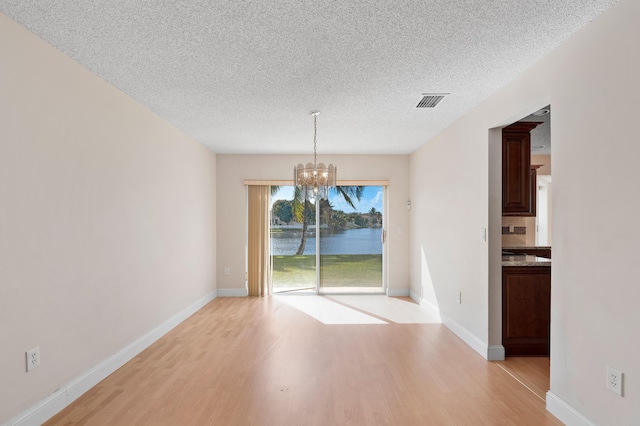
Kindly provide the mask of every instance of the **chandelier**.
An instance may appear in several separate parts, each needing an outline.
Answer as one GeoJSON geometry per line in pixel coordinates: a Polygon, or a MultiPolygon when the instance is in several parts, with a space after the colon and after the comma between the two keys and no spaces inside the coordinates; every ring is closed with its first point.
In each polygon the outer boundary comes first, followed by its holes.
{"type": "Polygon", "coordinates": [[[304,194],[305,198],[313,202],[318,199],[328,199],[328,188],[336,185],[337,168],[331,164],[327,166],[322,163],[317,163],[317,116],[321,113],[318,111],[311,111],[309,114],[313,116],[314,122],[314,161],[305,165],[301,163],[294,167],[294,182],[295,186],[300,186],[304,194]]]}

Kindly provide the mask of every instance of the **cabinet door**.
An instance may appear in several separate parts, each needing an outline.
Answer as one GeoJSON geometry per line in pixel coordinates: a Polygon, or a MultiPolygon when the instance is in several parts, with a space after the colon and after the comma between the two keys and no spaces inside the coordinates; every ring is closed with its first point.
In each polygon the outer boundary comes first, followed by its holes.
{"type": "Polygon", "coordinates": [[[549,356],[550,315],[551,267],[531,266],[528,267],[503,267],[502,287],[503,311],[503,344],[506,356],[549,356]]]}
{"type": "Polygon", "coordinates": [[[537,199],[537,168],[540,166],[532,166],[530,170],[530,189],[529,193],[530,199],[530,210],[528,216],[536,216],[537,211],[537,207],[536,203],[537,199]]]}
{"type": "Polygon", "coordinates": [[[534,178],[532,181],[532,175],[535,176],[535,170],[531,170],[531,142],[530,131],[537,126],[540,122],[518,122],[503,129],[502,134],[502,211],[504,216],[535,216],[535,206],[534,202],[536,183],[534,178]]]}

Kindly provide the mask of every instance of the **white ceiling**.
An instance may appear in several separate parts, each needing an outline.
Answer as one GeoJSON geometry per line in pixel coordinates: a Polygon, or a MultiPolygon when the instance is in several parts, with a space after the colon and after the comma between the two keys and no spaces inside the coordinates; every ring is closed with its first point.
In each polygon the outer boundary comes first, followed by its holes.
{"type": "Polygon", "coordinates": [[[349,1],[307,0],[182,0],[73,0],[0,0],[0,10],[217,153],[308,153],[312,151],[313,120],[307,112],[318,108],[318,153],[409,154],[616,2],[612,0],[353,0],[349,1]],[[416,109],[423,93],[451,93],[435,109],[416,109]]]}

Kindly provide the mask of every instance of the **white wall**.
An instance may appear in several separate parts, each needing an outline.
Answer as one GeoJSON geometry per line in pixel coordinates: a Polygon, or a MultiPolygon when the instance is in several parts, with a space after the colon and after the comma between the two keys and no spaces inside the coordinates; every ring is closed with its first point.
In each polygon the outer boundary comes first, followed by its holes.
{"type": "MultiPolygon", "coordinates": [[[[241,294],[245,287],[246,201],[246,190],[243,184],[243,179],[291,180],[293,176],[293,167],[299,163],[310,161],[312,153],[307,155],[217,155],[218,255],[217,263],[220,267],[217,278],[220,295],[241,294]],[[223,271],[228,267],[231,275],[224,275],[223,271]]],[[[342,155],[338,156],[320,155],[318,160],[327,163],[332,163],[338,167],[338,180],[388,180],[388,241],[389,245],[388,266],[389,287],[395,291],[408,293],[409,285],[408,263],[409,215],[406,205],[409,196],[408,183],[408,155],[388,156],[364,155],[354,156],[342,155]]]]}
{"type": "Polygon", "coordinates": [[[546,176],[551,175],[551,155],[535,155],[531,154],[531,165],[537,165],[542,166],[537,169],[537,176],[546,176]]]}
{"type": "Polygon", "coordinates": [[[504,126],[550,103],[553,111],[552,129],[553,187],[552,201],[553,239],[551,352],[551,391],[547,401],[557,415],[568,415],[571,407],[593,424],[631,425],[640,419],[640,365],[636,359],[640,348],[640,318],[637,301],[640,297],[636,266],[640,245],[640,222],[628,218],[640,217],[640,199],[638,195],[640,145],[634,123],[637,119],[640,94],[640,49],[636,48],[640,35],[640,1],[620,0],[615,6],[411,156],[412,236],[412,288],[440,307],[442,314],[464,338],[487,345],[500,343],[499,246],[491,243],[500,236],[490,231],[489,247],[478,243],[477,230],[485,226],[498,232],[499,214],[499,182],[495,178],[499,160],[499,133],[488,129],[504,126]],[[625,372],[625,398],[620,398],[605,389],[606,364],[625,372]],[[463,305],[455,305],[455,289],[463,290],[463,305]],[[488,274],[479,264],[488,262],[488,274]]]}
{"type": "Polygon", "coordinates": [[[411,156],[410,169],[411,198],[413,205],[411,213],[411,290],[420,295],[422,304],[439,309],[443,322],[458,333],[468,336],[464,339],[478,351],[486,355],[487,345],[487,243],[482,240],[482,229],[487,227],[488,206],[487,145],[487,128],[472,120],[467,120],[467,125],[450,127],[446,132],[425,145],[411,156]],[[462,292],[462,305],[456,302],[456,291],[462,292]]]}
{"type": "Polygon", "coordinates": [[[195,302],[215,290],[215,155],[0,13],[0,423],[4,423],[195,302]],[[42,365],[28,374],[25,370],[25,350],[40,345],[42,365]]]}

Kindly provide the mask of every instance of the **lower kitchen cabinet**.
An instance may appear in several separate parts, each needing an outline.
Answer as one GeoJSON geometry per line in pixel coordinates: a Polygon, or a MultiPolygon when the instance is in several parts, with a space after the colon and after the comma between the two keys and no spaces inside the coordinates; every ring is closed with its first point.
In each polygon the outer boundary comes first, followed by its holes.
{"type": "Polygon", "coordinates": [[[549,356],[550,318],[551,266],[502,266],[502,340],[506,356],[549,356]]]}

